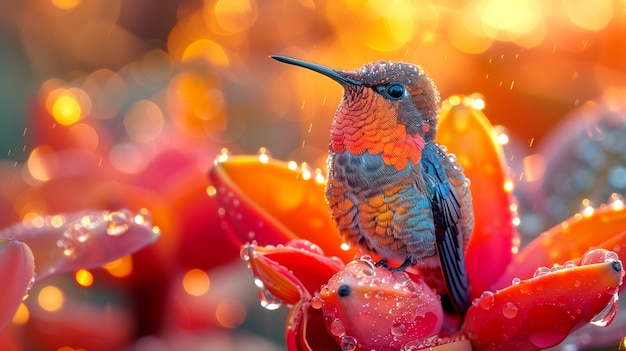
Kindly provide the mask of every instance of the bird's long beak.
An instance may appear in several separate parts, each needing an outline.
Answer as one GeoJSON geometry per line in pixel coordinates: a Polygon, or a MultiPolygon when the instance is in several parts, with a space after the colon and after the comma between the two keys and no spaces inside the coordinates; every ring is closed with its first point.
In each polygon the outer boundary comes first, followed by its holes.
{"type": "Polygon", "coordinates": [[[343,75],[338,71],[325,66],[320,65],[308,62],[287,57],[283,56],[273,55],[269,57],[281,62],[298,66],[309,69],[329,77],[339,83],[343,85],[363,85],[363,83],[359,81],[350,78],[343,75]]]}

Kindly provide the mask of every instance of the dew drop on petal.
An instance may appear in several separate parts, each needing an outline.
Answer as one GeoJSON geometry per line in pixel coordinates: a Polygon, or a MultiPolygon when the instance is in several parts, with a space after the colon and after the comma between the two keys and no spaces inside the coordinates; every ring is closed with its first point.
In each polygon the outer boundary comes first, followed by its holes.
{"type": "Polygon", "coordinates": [[[355,338],[351,336],[344,336],[341,340],[341,347],[342,351],[353,351],[357,349],[357,342],[355,338]]]}
{"type": "Polygon", "coordinates": [[[343,323],[339,318],[336,318],[331,322],[330,327],[330,333],[335,336],[340,337],[344,335],[345,333],[345,327],[343,323]]]}
{"type": "Polygon", "coordinates": [[[312,308],[318,310],[322,308],[324,300],[318,296],[315,296],[311,298],[310,304],[312,308]]]}
{"type": "Polygon", "coordinates": [[[543,266],[544,267],[540,267],[534,272],[533,277],[533,278],[544,275],[550,272],[550,268],[543,266]]]}
{"type": "Polygon", "coordinates": [[[589,199],[584,199],[581,204],[579,212],[584,217],[588,217],[592,216],[595,211],[594,207],[589,199]]]}
{"type": "Polygon", "coordinates": [[[240,250],[240,258],[244,261],[249,261],[251,257],[256,246],[257,245],[253,242],[254,243],[247,243],[242,246],[240,250]]]}
{"type": "Polygon", "coordinates": [[[604,327],[610,324],[616,316],[618,308],[618,295],[616,291],[607,305],[597,314],[591,319],[590,324],[600,327],[604,327]]]}
{"type": "Polygon", "coordinates": [[[278,309],[281,305],[281,301],[274,297],[269,291],[265,289],[261,289],[259,292],[259,297],[260,303],[262,307],[268,310],[274,310],[278,309]]]}
{"type": "Polygon", "coordinates": [[[489,291],[484,291],[481,295],[479,299],[478,305],[484,310],[488,310],[494,305],[495,299],[493,292],[489,291]]]}
{"type": "Polygon", "coordinates": [[[128,224],[129,218],[128,214],[124,211],[115,211],[107,215],[108,225],[107,223],[106,233],[111,236],[118,236],[123,234],[127,232],[129,227],[128,224]]]}
{"type": "Polygon", "coordinates": [[[406,330],[406,326],[402,323],[394,323],[391,328],[391,334],[397,337],[399,337],[405,334],[406,330]]]}
{"type": "Polygon", "coordinates": [[[607,250],[600,248],[596,248],[598,249],[593,249],[586,252],[583,256],[580,264],[581,266],[586,265],[605,262],[605,261],[607,250]]]}
{"type": "Polygon", "coordinates": [[[517,316],[518,312],[518,308],[515,304],[511,302],[508,302],[504,304],[502,308],[502,312],[503,316],[509,319],[515,318],[517,316]]]}
{"type": "Polygon", "coordinates": [[[623,196],[619,194],[615,193],[614,193],[610,195],[608,202],[609,207],[614,210],[620,210],[624,208],[625,204],[625,200],[623,196]]]}

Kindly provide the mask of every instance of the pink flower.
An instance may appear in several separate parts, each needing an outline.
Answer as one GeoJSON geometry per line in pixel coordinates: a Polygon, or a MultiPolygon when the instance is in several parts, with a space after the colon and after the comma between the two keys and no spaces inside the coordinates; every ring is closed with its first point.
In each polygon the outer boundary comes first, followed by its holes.
{"type": "Polygon", "coordinates": [[[607,326],[615,316],[624,273],[622,262],[626,253],[626,210],[622,201],[578,214],[543,234],[521,249],[515,226],[518,221],[512,196],[513,181],[509,176],[500,145],[495,139],[495,130],[480,110],[482,101],[471,97],[454,96],[445,101],[440,118],[438,141],[454,154],[470,179],[476,220],[475,231],[465,256],[474,300],[464,317],[444,313],[439,298],[418,274],[399,272],[393,273],[373,265],[370,256],[356,257],[354,250],[342,251],[338,233],[330,219],[324,198],[324,178],[311,170],[261,157],[244,156],[224,158],[209,172],[223,207],[222,213],[228,230],[243,241],[242,258],[247,261],[259,286],[261,303],[273,309],[282,303],[290,307],[286,328],[287,350],[415,350],[433,348],[439,350],[493,350],[498,349],[537,350],[557,345],[573,331],[590,324],[607,326]]]}

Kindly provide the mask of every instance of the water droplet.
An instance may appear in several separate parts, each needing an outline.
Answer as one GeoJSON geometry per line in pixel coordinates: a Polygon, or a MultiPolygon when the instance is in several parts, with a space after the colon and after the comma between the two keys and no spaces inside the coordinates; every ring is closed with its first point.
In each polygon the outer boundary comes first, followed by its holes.
{"type": "Polygon", "coordinates": [[[214,162],[215,163],[219,163],[227,161],[229,157],[229,152],[227,148],[222,148],[219,155],[216,158],[214,162]]]}
{"type": "Polygon", "coordinates": [[[310,302],[311,307],[318,310],[322,308],[324,300],[318,296],[313,296],[310,302]]]}
{"type": "Polygon", "coordinates": [[[399,337],[405,334],[406,330],[406,326],[402,323],[394,323],[391,328],[391,334],[397,337],[399,337]]]}
{"type": "Polygon", "coordinates": [[[588,217],[592,216],[595,210],[590,200],[588,199],[584,199],[581,204],[579,212],[584,217],[588,217]]]}
{"type": "Polygon", "coordinates": [[[259,161],[262,163],[268,163],[270,159],[270,154],[266,147],[261,147],[258,152],[259,161]]]}
{"type": "Polygon", "coordinates": [[[603,262],[613,262],[619,260],[619,258],[618,254],[612,251],[607,251],[605,254],[605,261],[603,262]]]}
{"type": "Polygon", "coordinates": [[[56,242],[57,247],[61,248],[62,250],[63,255],[67,256],[65,257],[70,257],[74,255],[75,251],[75,245],[73,241],[68,238],[64,238],[59,240],[56,242]]]}
{"type": "Polygon", "coordinates": [[[75,240],[78,242],[83,243],[87,241],[91,236],[91,231],[87,228],[83,227],[80,223],[76,223],[65,230],[64,235],[67,238],[75,240]]]}
{"type": "Polygon", "coordinates": [[[503,305],[502,309],[502,313],[506,318],[511,319],[516,317],[518,313],[518,308],[515,304],[511,302],[508,302],[503,305]]]}
{"type": "Polygon", "coordinates": [[[211,197],[215,196],[217,194],[217,190],[214,186],[210,185],[208,187],[207,185],[206,191],[207,195],[211,197]]]}
{"type": "Polygon", "coordinates": [[[623,196],[619,194],[615,193],[614,193],[610,195],[608,202],[609,207],[614,210],[621,210],[624,208],[625,204],[625,200],[623,196]]]}
{"type": "Polygon", "coordinates": [[[127,232],[128,228],[128,224],[129,218],[128,214],[124,211],[115,211],[107,215],[108,224],[106,229],[106,233],[111,236],[118,236],[123,234],[127,232]]]}
{"type": "Polygon", "coordinates": [[[580,288],[581,282],[579,280],[575,280],[574,283],[574,287],[578,288],[579,286],[580,288]]]}
{"type": "Polygon", "coordinates": [[[447,156],[449,161],[452,163],[456,163],[457,159],[456,155],[453,153],[449,153],[447,156]]]}
{"type": "Polygon", "coordinates": [[[533,278],[538,277],[544,275],[548,273],[550,273],[550,268],[543,266],[544,267],[540,267],[534,272],[533,277],[533,278]]]}
{"type": "Polygon", "coordinates": [[[521,281],[521,279],[517,277],[516,277],[512,279],[512,285],[519,285],[521,281]]]}
{"type": "Polygon", "coordinates": [[[249,261],[250,257],[251,257],[256,246],[257,245],[253,242],[254,243],[247,243],[242,246],[240,250],[240,258],[244,261],[249,261]]]}
{"type": "Polygon", "coordinates": [[[606,254],[608,250],[600,248],[596,248],[598,249],[593,249],[586,252],[583,256],[580,264],[581,266],[586,265],[605,262],[606,256],[606,254]]]}
{"type": "Polygon", "coordinates": [[[563,296],[559,296],[557,299],[557,304],[561,306],[567,306],[568,302],[568,301],[567,297],[563,296]]]}
{"type": "Polygon", "coordinates": [[[336,318],[331,322],[330,327],[330,333],[335,336],[342,337],[345,333],[345,327],[343,323],[339,318],[336,318]]]}
{"type": "Polygon", "coordinates": [[[464,178],[463,181],[463,183],[465,187],[469,187],[471,186],[471,182],[470,178],[464,178]]]}
{"type": "Polygon", "coordinates": [[[608,325],[612,322],[616,315],[618,308],[618,295],[616,291],[607,305],[597,314],[591,319],[590,324],[600,327],[604,327],[608,325]]]}
{"type": "Polygon", "coordinates": [[[269,310],[274,310],[278,309],[281,305],[281,301],[274,297],[269,291],[265,289],[261,289],[259,292],[259,298],[261,306],[269,310]]]}
{"type": "Polygon", "coordinates": [[[573,268],[577,266],[575,262],[573,261],[567,260],[569,261],[567,261],[563,264],[563,268],[566,269],[568,269],[573,268]]]}
{"type": "Polygon", "coordinates": [[[356,350],[357,346],[357,342],[355,338],[351,336],[344,336],[341,340],[341,347],[342,351],[352,351],[356,350]]]}
{"type": "Polygon", "coordinates": [[[485,291],[481,294],[479,303],[478,304],[481,308],[485,310],[489,310],[494,304],[495,300],[494,293],[490,291],[485,291]]]}
{"type": "Polygon", "coordinates": [[[88,230],[92,230],[97,228],[101,223],[101,218],[97,216],[93,215],[86,215],[81,218],[80,222],[80,226],[81,226],[88,230]]]}

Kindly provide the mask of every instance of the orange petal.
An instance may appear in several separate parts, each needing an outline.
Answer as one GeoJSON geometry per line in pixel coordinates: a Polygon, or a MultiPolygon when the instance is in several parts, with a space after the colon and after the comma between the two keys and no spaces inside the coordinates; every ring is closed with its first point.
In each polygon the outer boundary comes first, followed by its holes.
{"type": "Polygon", "coordinates": [[[466,315],[464,328],[476,350],[506,349],[513,350],[536,350],[551,347],[560,343],[569,333],[590,322],[600,325],[609,323],[614,316],[616,305],[617,288],[621,282],[624,272],[620,261],[614,259],[616,253],[604,251],[601,256],[602,263],[595,263],[598,257],[597,252],[591,252],[581,260],[585,265],[572,267],[566,266],[554,271],[547,270],[545,274],[540,274],[535,277],[507,287],[494,293],[486,292],[479,298],[475,300],[466,315]]]}
{"type": "Polygon", "coordinates": [[[513,278],[526,278],[531,276],[537,267],[550,266],[556,262],[563,262],[577,258],[592,247],[603,247],[612,251],[618,245],[624,245],[626,236],[616,236],[626,228],[626,207],[603,206],[585,215],[578,214],[545,232],[524,247],[511,263],[504,274],[495,285],[495,289],[508,285],[513,278]],[[602,243],[609,241],[606,245],[602,243]]]}
{"type": "Polygon", "coordinates": [[[340,238],[335,225],[331,220],[324,194],[324,182],[315,180],[302,172],[289,169],[287,163],[271,160],[263,162],[256,156],[234,156],[223,162],[217,163],[209,172],[222,204],[226,218],[239,235],[242,243],[254,239],[262,245],[285,243],[292,239],[303,238],[314,242],[321,246],[328,255],[337,256],[347,261],[354,257],[354,251],[344,251],[340,249],[340,238]]]}
{"type": "MultiPolygon", "coordinates": [[[[330,277],[338,271],[343,268],[343,264],[337,260],[325,256],[319,251],[304,248],[303,240],[298,240],[294,246],[275,246],[259,247],[253,244],[247,244],[242,247],[242,257],[248,261],[255,278],[259,280],[270,295],[285,303],[294,305],[304,298],[308,300],[321,285],[327,282],[330,277]]],[[[309,246],[315,248],[313,244],[307,242],[309,246]]]]}
{"type": "Polygon", "coordinates": [[[482,99],[463,96],[453,96],[444,101],[440,116],[437,141],[448,148],[448,152],[455,153],[458,162],[464,167],[464,174],[470,179],[475,221],[475,229],[466,254],[467,271],[474,296],[491,288],[492,283],[498,279],[513,257],[513,253],[520,243],[513,222],[514,216],[510,209],[512,204],[511,193],[513,184],[507,173],[507,168],[501,146],[495,139],[496,132],[482,111],[482,99]]]}
{"type": "Polygon", "coordinates": [[[29,285],[34,277],[34,259],[32,253],[27,245],[22,242],[14,240],[2,240],[0,243],[0,281],[2,281],[3,287],[0,291],[0,301],[2,301],[0,311],[0,330],[4,329],[6,325],[12,318],[27,292],[29,285]]]}

